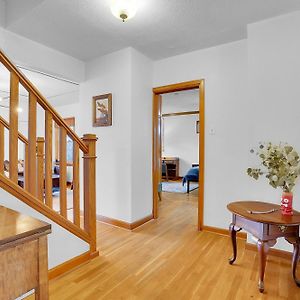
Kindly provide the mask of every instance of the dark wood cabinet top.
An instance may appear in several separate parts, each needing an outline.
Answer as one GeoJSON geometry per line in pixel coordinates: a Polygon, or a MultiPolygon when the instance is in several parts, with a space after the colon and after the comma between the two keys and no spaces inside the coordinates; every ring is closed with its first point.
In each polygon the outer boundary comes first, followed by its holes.
{"type": "Polygon", "coordinates": [[[179,157],[162,157],[162,160],[169,161],[179,161],[179,157]]]}
{"type": "Polygon", "coordinates": [[[293,225],[300,225],[300,212],[293,210],[293,216],[286,216],[282,215],[280,209],[280,205],[269,203],[257,201],[239,201],[237,202],[233,202],[227,205],[228,210],[235,214],[256,222],[272,224],[292,226],[293,225]],[[274,209],[276,211],[269,213],[250,213],[250,211],[259,212],[264,212],[269,211],[274,209]]]}
{"type": "Polygon", "coordinates": [[[47,234],[51,232],[51,225],[47,223],[25,215],[21,214],[20,213],[2,206],[0,206],[0,246],[20,239],[28,237],[35,234],[42,233],[47,234]]]}

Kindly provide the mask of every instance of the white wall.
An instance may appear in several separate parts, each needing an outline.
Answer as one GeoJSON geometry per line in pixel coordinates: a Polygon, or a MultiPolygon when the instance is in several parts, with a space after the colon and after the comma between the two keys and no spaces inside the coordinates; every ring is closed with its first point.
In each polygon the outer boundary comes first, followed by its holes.
{"type": "Polygon", "coordinates": [[[78,121],[80,114],[80,103],[78,102],[79,103],[75,103],[64,105],[55,105],[55,110],[64,118],[75,117],[75,129],[77,132],[76,124],[78,121]]]}
{"type": "Polygon", "coordinates": [[[183,177],[192,166],[193,163],[198,163],[199,159],[199,150],[198,146],[199,138],[198,134],[196,132],[196,123],[200,117],[197,115],[185,115],[183,116],[177,116],[167,117],[163,118],[163,147],[162,156],[171,157],[179,157],[179,176],[183,177]]]}
{"type": "Polygon", "coordinates": [[[131,222],[141,219],[152,214],[152,165],[151,163],[152,151],[152,79],[153,69],[152,62],[146,57],[134,49],[131,49],[131,64],[132,86],[131,99],[132,103],[131,128],[131,161],[132,165],[131,170],[131,183],[132,197],[131,222]]]}
{"type": "Polygon", "coordinates": [[[249,137],[251,124],[249,120],[248,111],[249,104],[246,91],[247,85],[247,40],[240,41],[161,60],[154,63],[154,86],[158,86],[197,79],[205,79],[206,99],[206,134],[205,185],[204,221],[205,225],[227,228],[230,221],[230,215],[226,208],[227,203],[240,199],[249,199],[248,185],[250,181],[245,173],[251,141],[249,137]],[[215,135],[210,135],[211,128],[215,131],[215,135]]]}
{"type": "MultiPolygon", "coordinates": [[[[300,93],[299,89],[300,67],[300,43],[298,30],[300,25],[300,12],[279,17],[262,22],[256,23],[248,26],[249,87],[250,97],[252,104],[252,109],[251,114],[253,117],[253,145],[257,145],[261,141],[287,142],[295,146],[300,152],[300,141],[299,137],[300,127],[300,93]]],[[[269,187],[265,180],[261,180],[257,189],[257,182],[252,183],[248,186],[253,188],[254,197],[262,197],[267,200],[278,202],[281,192],[279,189],[275,190],[269,187]]],[[[297,199],[297,195],[300,191],[298,183],[298,188],[295,194],[295,208],[300,209],[300,203],[297,199]]]]}
{"type": "Polygon", "coordinates": [[[86,81],[80,85],[80,111],[78,131],[81,135],[85,133],[95,133],[99,138],[97,145],[97,175],[96,180],[97,194],[97,214],[129,222],[131,221],[131,119],[132,115],[131,108],[131,82],[130,49],[128,48],[86,63],[86,81]],[[106,127],[92,127],[92,97],[107,93],[112,93],[113,115],[112,126],[106,127]]]}
{"type": "Polygon", "coordinates": [[[132,222],[150,215],[152,211],[151,170],[151,137],[152,81],[152,62],[147,58],[132,48],[125,49],[86,63],[86,81],[80,85],[80,101],[79,134],[94,133],[100,138],[97,144],[97,214],[127,222],[132,222]],[[108,127],[92,127],[92,97],[111,92],[113,96],[113,125],[108,127]]]}
{"type": "MultiPolygon", "coordinates": [[[[252,143],[256,146],[260,141],[287,142],[294,146],[300,152],[300,141],[299,137],[300,127],[300,93],[299,89],[300,67],[300,42],[299,38],[300,18],[300,11],[287,15],[257,23],[248,26],[249,90],[252,107],[250,114],[252,116],[253,136],[252,143]]],[[[260,182],[249,182],[249,187],[253,192],[253,198],[272,202],[279,203],[282,191],[273,189],[268,185],[266,179],[261,179],[260,182]]],[[[300,190],[298,181],[294,194],[294,208],[300,210],[299,194],[300,190]]],[[[285,242],[281,241],[278,246],[284,249],[290,250],[293,248],[285,242]]]]}
{"type": "MultiPolygon", "coordinates": [[[[79,112],[80,111],[76,110],[78,108],[79,98],[79,85],[77,89],[72,92],[64,94],[56,95],[58,96],[52,97],[47,99],[52,106],[56,109],[59,107],[63,107],[63,106],[67,108],[68,107],[73,111],[79,112]]],[[[66,113],[68,114],[67,110],[66,113]]]]}

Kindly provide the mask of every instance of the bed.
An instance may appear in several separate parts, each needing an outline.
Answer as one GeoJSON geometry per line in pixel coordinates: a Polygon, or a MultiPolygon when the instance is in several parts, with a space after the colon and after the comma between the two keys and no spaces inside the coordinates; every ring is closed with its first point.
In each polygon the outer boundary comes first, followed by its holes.
{"type": "Polygon", "coordinates": [[[191,192],[190,191],[190,182],[198,182],[199,180],[199,166],[195,166],[190,169],[189,170],[183,178],[182,181],[183,187],[186,183],[187,185],[187,193],[191,192]]]}

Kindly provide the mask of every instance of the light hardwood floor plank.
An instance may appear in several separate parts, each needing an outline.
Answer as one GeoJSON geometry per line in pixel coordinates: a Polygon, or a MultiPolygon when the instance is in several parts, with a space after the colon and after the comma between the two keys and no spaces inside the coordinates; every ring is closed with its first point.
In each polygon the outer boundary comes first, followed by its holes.
{"type": "Polygon", "coordinates": [[[197,232],[197,191],[193,191],[191,195],[164,193],[160,205],[160,219],[151,221],[131,232],[102,223],[98,223],[98,246],[100,250],[100,257],[50,282],[50,300],[56,300],[133,299],[154,299],[167,300],[188,299],[229,300],[234,299],[295,300],[300,299],[300,289],[296,287],[291,275],[290,263],[287,259],[269,256],[266,270],[265,283],[265,294],[260,294],[257,289],[258,269],[258,259],[255,251],[245,250],[245,241],[238,238],[238,257],[236,263],[232,266],[228,264],[228,259],[231,255],[231,243],[229,237],[223,236],[208,232],[197,232]]]}

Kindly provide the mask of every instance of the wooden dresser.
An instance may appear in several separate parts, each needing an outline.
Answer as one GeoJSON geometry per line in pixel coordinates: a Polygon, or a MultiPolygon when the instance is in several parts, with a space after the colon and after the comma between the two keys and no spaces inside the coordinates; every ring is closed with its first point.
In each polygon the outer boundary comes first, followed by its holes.
{"type": "Polygon", "coordinates": [[[51,225],[46,223],[24,215],[0,205],[0,300],[11,300],[23,295],[29,291],[35,289],[35,299],[44,300],[48,300],[48,271],[47,236],[51,231],[51,225]]]}
{"type": "Polygon", "coordinates": [[[168,178],[171,179],[175,180],[179,178],[179,158],[177,157],[162,157],[162,161],[166,163],[167,167],[168,174],[168,178]]]}

